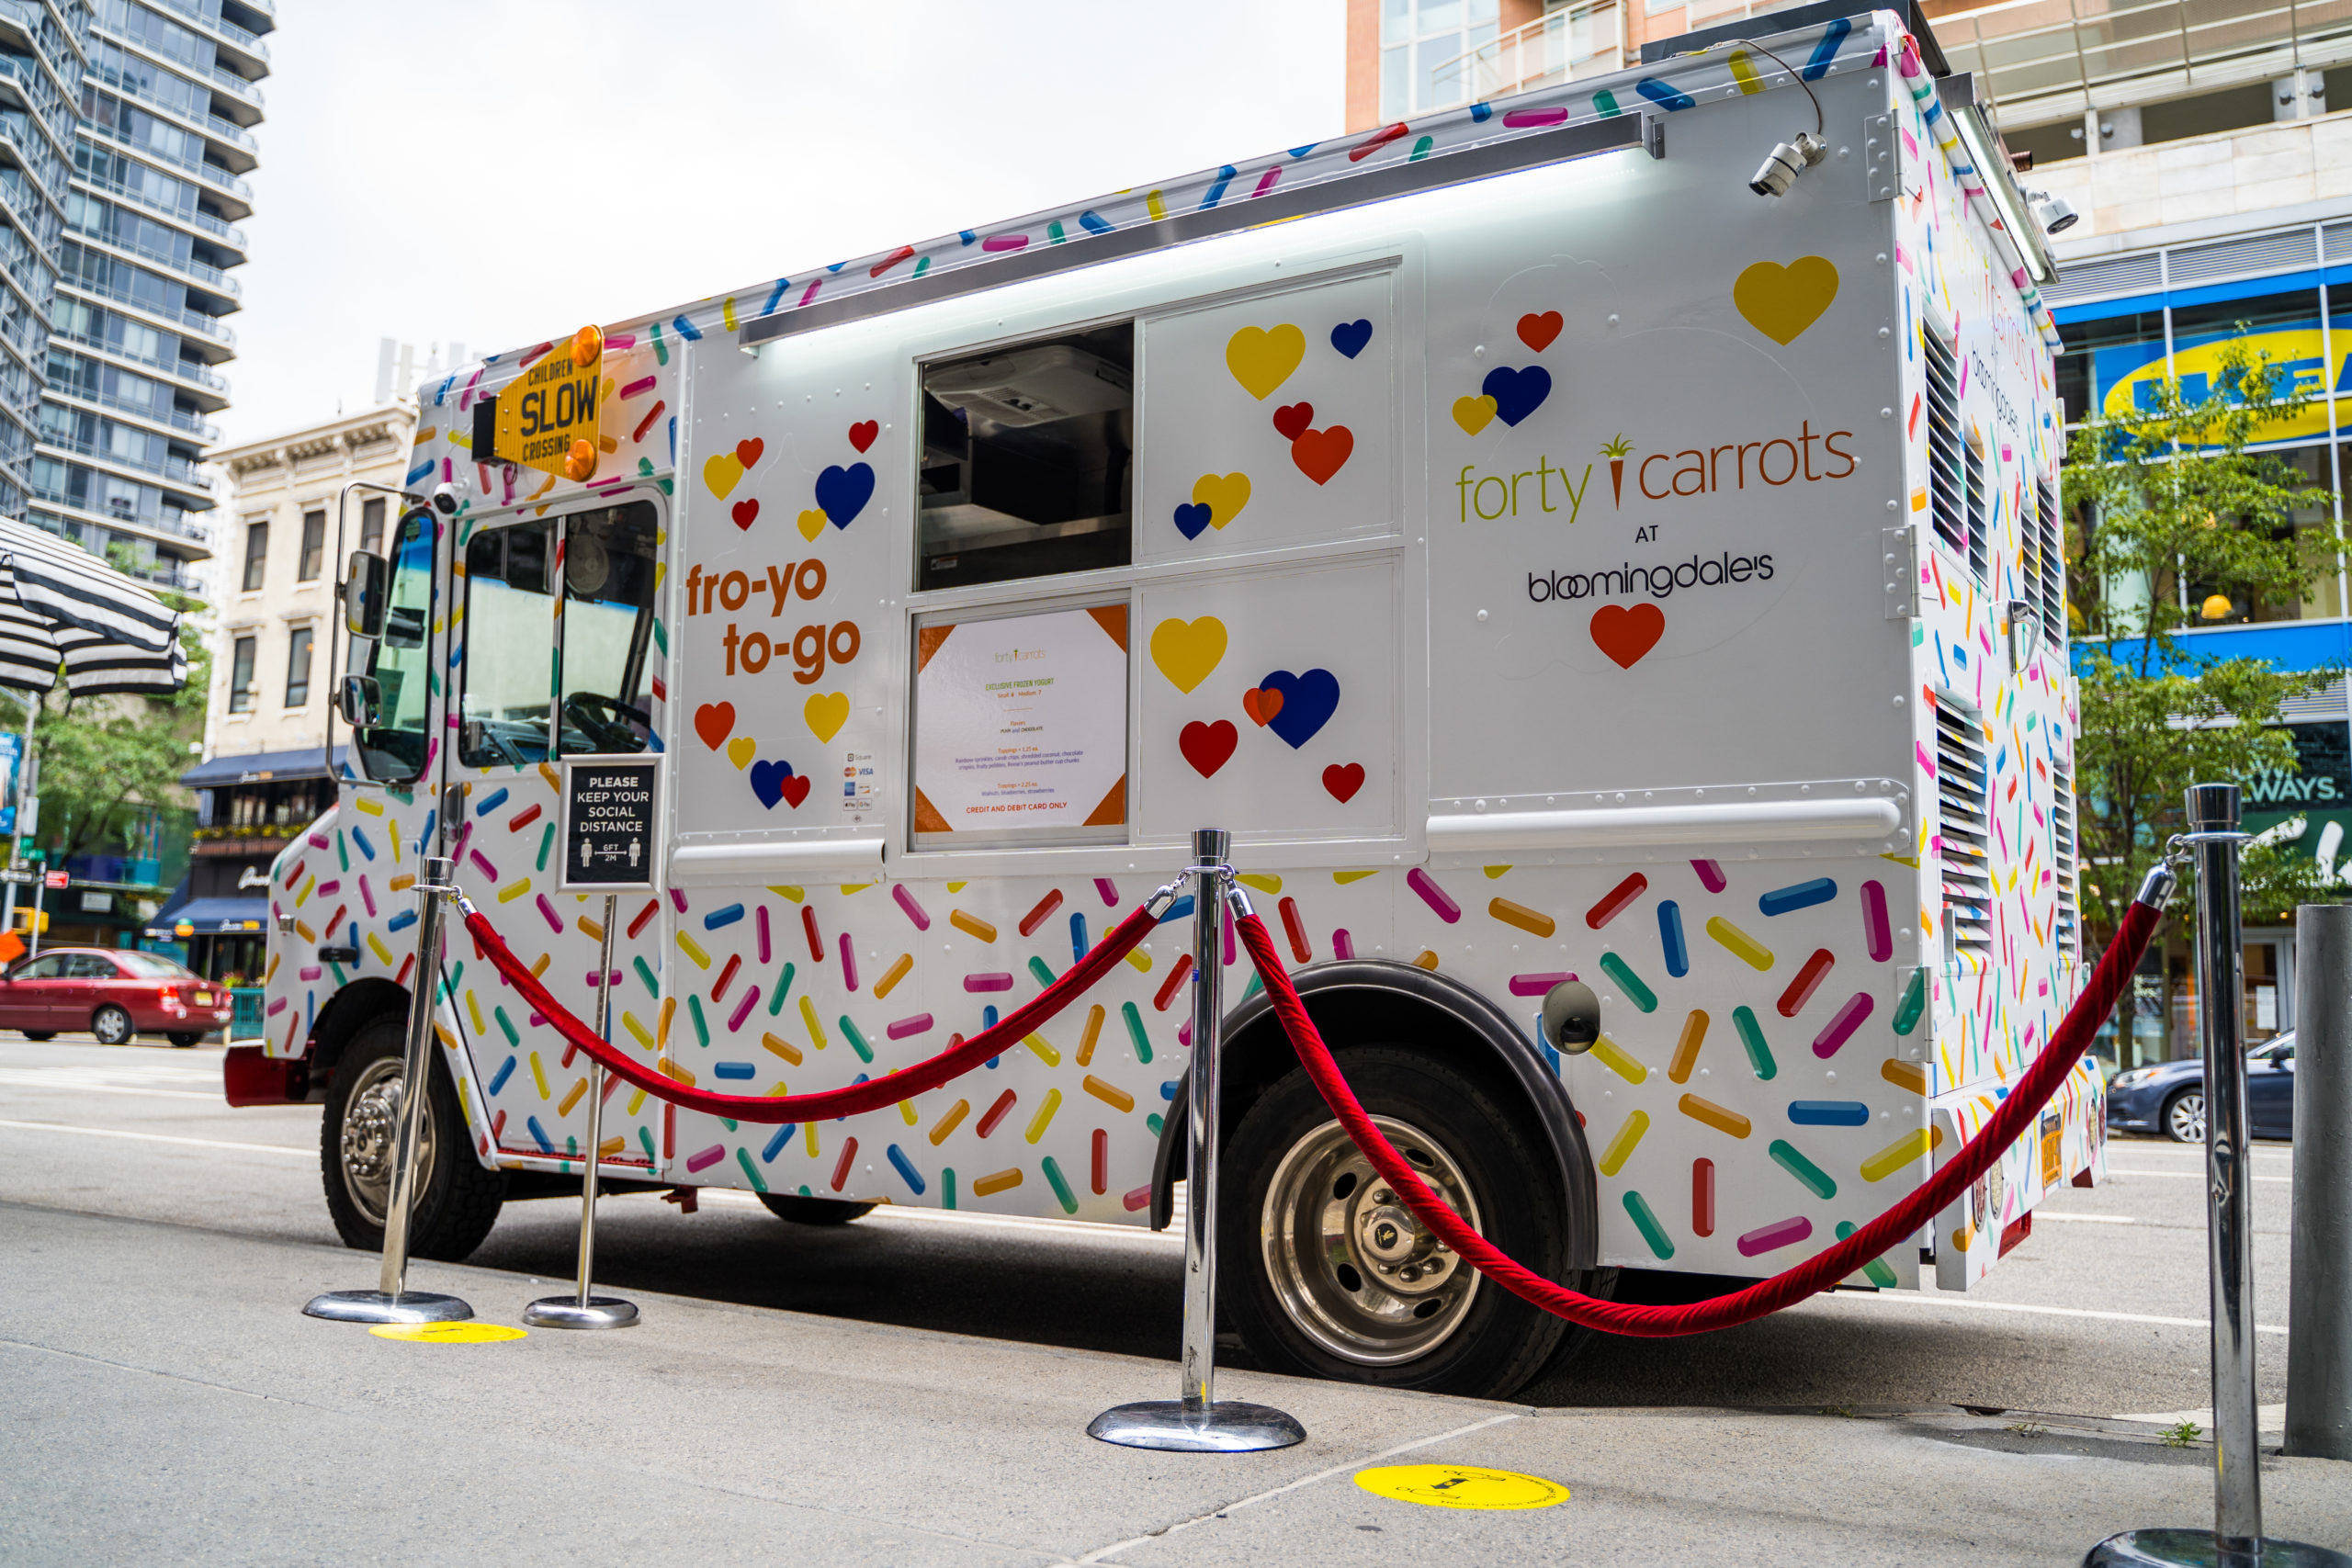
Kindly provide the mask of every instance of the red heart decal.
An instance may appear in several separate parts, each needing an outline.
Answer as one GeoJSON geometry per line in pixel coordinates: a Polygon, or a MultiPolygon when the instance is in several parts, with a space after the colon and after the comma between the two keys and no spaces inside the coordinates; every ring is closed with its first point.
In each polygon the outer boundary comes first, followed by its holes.
{"type": "Polygon", "coordinates": [[[730,509],[731,518],[740,529],[748,529],[755,520],[759,513],[760,503],[756,498],[747,498],[734,503],[730,509]]]}
{"type": "Polygon", "coordinates": [[[1189,763],[1204,778],[1212,776],[1230,759],[1238,745],[1238,729],[1228,720],[1217,720],[1213,723],[1193,722],[1185,725],[1180,734],[1180,750],[1189,763]]]}
{"type": "Polygon", "coordinates": [[[848,439],[854,449],[862,454],[867,451],[878,435],[878,423],[869,420],[854,423],[848,429],[848,439]]]}
{"type": "Polygon", "coordinates": [[[764,446],[763,438],[753,437],[739,442],[734,450],[739,461],[747,468],[755,465],[763,453],[764,446]]]}
{"type": "Polygon", "coordinates": [[[1349,802],[1363,784],[1366,775],[1365,770],[1360,762],[1343,765],[1333,764],[1323,770],[1322,780],[1325,788],[1334,798],[1342,803],[1349,802]]]}
{"type": "Polygon", "coordinates": [[[1272,416],[1272,424],[1286,440],[1296,441],[1310,426],[1314,410],[1311,402],[1302,401],[1297,403],[1279,408],[1272,416]]]}
{"type": "Polygon", "coordinates": [[[702,705],[695,711],[694,723],[697,735],[708,748],[716,750],[729,737],[736,722],[736,713],[730,702],[702,705]]]}
{"type": "Polygon", "coordinates": [[[791,807],[797,808],[808,795],[812,781],[807,776],[796,774],[783,780],[781,784],[782,795],[791,807]]]}
{"type": "Polygon", "coordinates": [[[1595,612],[1589,623],[1589,633],[1596,645],[1622,668],[1631,669],[1657,644],[1665,630],[1666,621],[1660,607],[1650,602],[1631,606],[1605,605],[1595,612]]]}
{"type": "Polygon", "coordinates": [[[1352,452],[1353,441],[1351,433],[1346,426],[1336,424],[1324,431],[1307,430],[1294,439],[1291,455],[1298,468],[1318,485],[1324,484],[1344,466],[1352,452]]]}
{"type": "Polygon", "coordinates": [[[1245,693],[1242,701],[1245,711],[1260,728],[1265,727],[1281,711],[1283,702],[1283,694],[1277,689],[1253,688],[1245,693]]]}
{"type": "Polygon", "coordinates": [[[1517,323],[1517,334],[1532,350],[1540,353],[1556,338],[1563,326],[1563,318],[1558,310],[1524,314],[1517,323]]]}

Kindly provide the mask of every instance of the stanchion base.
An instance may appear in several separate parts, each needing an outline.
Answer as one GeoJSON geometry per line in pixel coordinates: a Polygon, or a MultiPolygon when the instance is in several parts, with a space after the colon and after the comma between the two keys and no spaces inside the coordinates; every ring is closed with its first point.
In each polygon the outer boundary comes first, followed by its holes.
{"type": "Polygon", "coordinates": [[[539,1299],[527,1305],[521,1314],[524,1324],[537,1327],[581,1329],[605,1329],[635,1325],[639,1320],[639,1309],[630,1301],[593,1295],[584,1307],[574,1295],[539,1299]]]}
{"type": "Polygon", "coordinates": [[[2092,1548],[2084,1560],[2085,1568],[2352,1568],[2352,1557],[2333,1550],[2266,1536],[2258,1556],[2247,1551],[2224,1552],[2216,1535],[2208,1529],[2158,1529],[2126,1532],[2109,1538],[2092,1548]]]}
{"type": "Polygon", "coordinates": [[[1088,1435],[1114,1445],[1159,1450],[1197,1452],[1248,1452],[1284,1448],[1304,1441],[1306,1430],[1295,1417],[1272,1407],[1239,1401],[1219,1401],[1204,1407],[1188,1408],[1179,1400],[1137,1402],[1115,1407],[1098,1416],[1088,1427],[1088,1435]]]}
{"type": "Polygon", "coordinates": [[[311,1300],[302,1310],[305,1314],[327,1320],[380,1325],[432,1323],[468,1320],[474,1316],[473,1309],[459,1298],[429,1292],[407,1292],[395,1295],[378,1291],[326,1292],[311,1300]]]}

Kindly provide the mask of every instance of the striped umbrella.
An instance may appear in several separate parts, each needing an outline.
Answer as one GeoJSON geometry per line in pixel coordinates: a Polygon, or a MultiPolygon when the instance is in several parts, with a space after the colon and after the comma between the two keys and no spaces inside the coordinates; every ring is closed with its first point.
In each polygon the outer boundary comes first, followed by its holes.
{"type": "Polygon", "coordinates": [[[53,689],[62,664],[68,691],[74,697],[115,694],[166,696],[185,685],[187,663],[179,637],[180,616],[139,582],[63,540],[24,523],[0,518],[0,686],[42,694],[53,689]]]}

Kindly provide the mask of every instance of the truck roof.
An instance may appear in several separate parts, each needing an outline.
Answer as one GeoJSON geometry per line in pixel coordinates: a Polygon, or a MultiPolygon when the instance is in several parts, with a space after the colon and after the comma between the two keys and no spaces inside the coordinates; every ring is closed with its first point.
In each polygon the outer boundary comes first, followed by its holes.
{"type": "MultiPolygon", "coordinates": [[[[1911,0],[1899,0],[1903,9],[1849,11],[1844,0],[1830,0],[1744,25],[1779,28],[1753,38],[1720,37],[1731,25],[1690,36],[1697,48],[1623,69],[1214,168],[764,280],[678,307],[610,323],[692,341],[722,331],[748,346],[857,318],[1163,246],[1646,141],[1662,157],[1664,121],[1711,98],[1788,90],[1829,76],[1894,63],[1979,217],[2006,246],[2008,270],[2045,344],[2056,352],[2059,334],[2034,281],[2055,276],[2048,250],[2029,219],[1991,128],[1973,107],[1948,114],[1934,85],[1944,60],[1911,0]],[[1961,132],[1961,115],[1971,117],[1987,171],[1961,132]]],[[[498,354],[424,388],[425,401],[441,402],[462,380],[468,392],[492,368],[548,345],[498,354]]]]}

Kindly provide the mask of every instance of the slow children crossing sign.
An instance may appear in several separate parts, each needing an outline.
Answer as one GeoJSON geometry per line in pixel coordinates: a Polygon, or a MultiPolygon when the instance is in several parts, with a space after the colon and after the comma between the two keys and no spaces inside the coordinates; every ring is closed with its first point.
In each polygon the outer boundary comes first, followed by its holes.
{"type": "Polygon", "coordinates": [[[650,891],[654,886],[654,830],[660,762],[651,759],[607,760],[571,758],[563,762],[562,873],[558,886],[561,891],[584,892],[650,891]]]}

